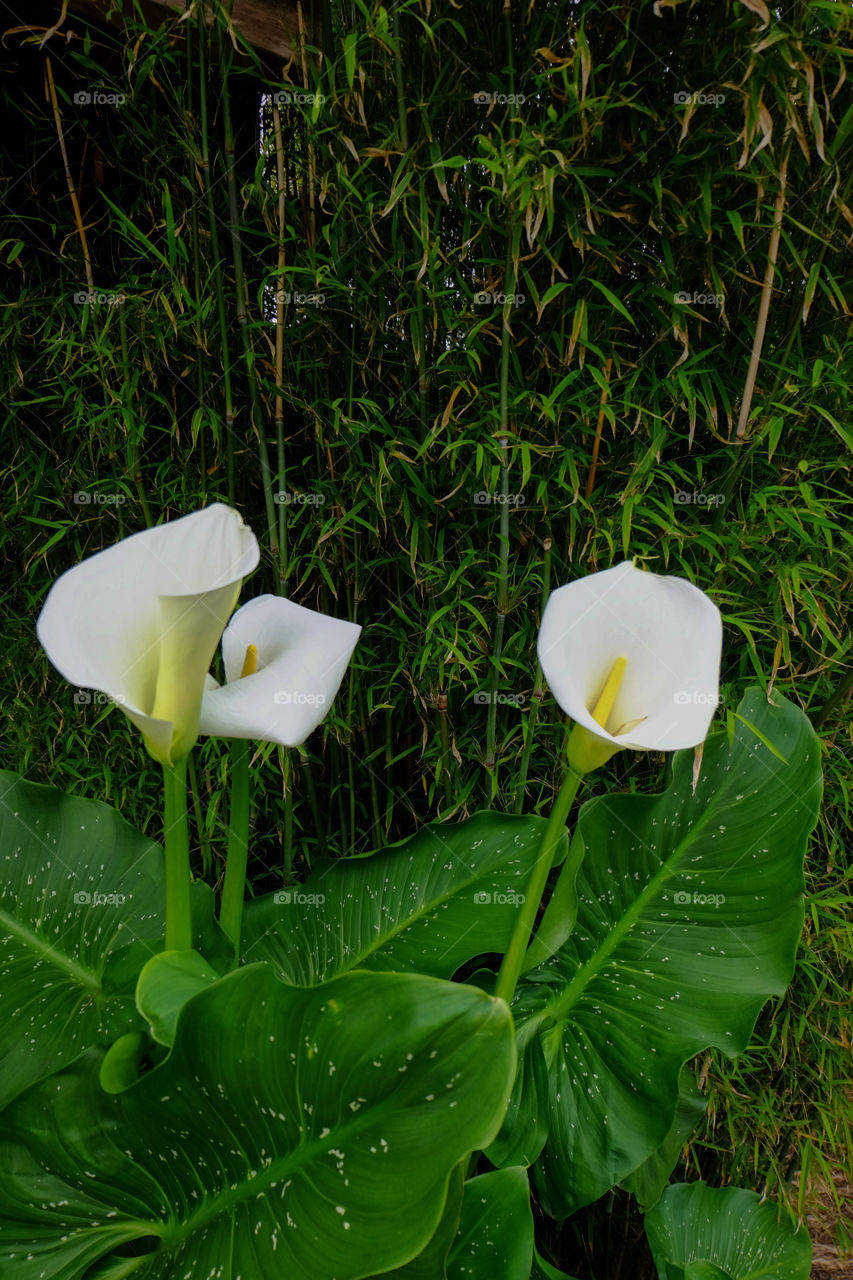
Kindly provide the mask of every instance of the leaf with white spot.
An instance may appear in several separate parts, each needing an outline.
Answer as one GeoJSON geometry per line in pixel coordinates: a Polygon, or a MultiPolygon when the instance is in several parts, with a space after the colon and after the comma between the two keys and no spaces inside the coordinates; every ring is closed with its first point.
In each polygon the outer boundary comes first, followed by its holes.
{"type": "Polygon", "coordinates": [[[646,1233],[660,1275],[684,1276],[684,1280],[758,1280],[808,1280],[811,1269],[812,1248],[808,1233],[785,1221],[778,1221],[778,1207],[771,1201],[762,1202],[757,1193],[739,1188],[711,1189],[703,1182],[668,1186],[657,1206],[645,1216],[646,1233]]]}
{"type": "Polygon", "coordinates": [[[4,771],[0,775],[0,1091],[0,1108],[40,1077],[62,1068],[91,1045],[108,1041],[141,1024],[133,1004],[136,975],[147,959],[162,947],[164,896],[163,854],[159,847],[128,825],[114,808],[26,781],[4,771]]]}
{"type": "MultiPolygon", "coordinates": [[[[248,961],[269,960],[287,980],[306,986],[354,968],[419,972],[447,978],[474,956],[505,951],[518,913],[518,901],[539,853],[546,820],[484,811],[458,824],[429,824],[408,840],[368,857],[343,859],[318,864],[309,880],[296,889],[260,898],[246,904],[243,953],[248,961]]],[[[564,859],[569,839],[563,834],[554,863],[564,859]]]]}
{"type": "Polygon", "coordinates": [[[473,987],[405,974],[350,973],[318,988],[285,986],[265,963],[240,968],[191,997],[179,1012],[171,1056],[121,1094],[105,1094],[98,1085],[99,1052],[92,1050],[68,1069],[24,1093],[6,1110],[0,1149],[0,1273],[21,1280],[78,1280],[133,1275],[135,1280],[285,1277],[289,1280],[355,1280],[404,1265],[423,1251],[441,1223],[453,1169],[471,1152],[491,1142],[503,1116],[516,1061],[508,1007],[473,987]]]}
{"type": "Polygon", "coordinates": [[[555,956],[523,977],[513,1009],[526,1057],[539,1037],[550,1075],[547,1106],[535,1088],[536,1072],[522,1069],[508,1113],[510,1131],[502,1133],[494,1150],[517,1157],[513,1131],[528,1133],[531,1113],[548,1115],[549,1131],[535,1170],[543,1207],[559,1218],[591,1202],[643,1164],[662,1145],[673,1123],[679,1094],[679,1071],[686,1060],[713,1045],[732,1058],[744,1050],[761,1006],[790,982],[803,919],[803,860],[808,836],[815,825],[821,793],[820,745],[801,710],[775,693],[771,705],[761,689],[750,689],[733,722],[733,742],[724,733],[708,738],[694,795],[692,750],[674,754],[672,786],[662,795],[615,794],[594,799],[582,807],[574,837],[584,858],[577,880],[578,910],[574,933],[555,956]]]}
{"type": "Polygon", "coordinates": [[[527,1174],[525,1168],[509,1167],[471,1179],[465,1183],[460,1224],[447,1264],[447,1280],[529,1280],[533,1256],[534,1230],[527,1174]]]}

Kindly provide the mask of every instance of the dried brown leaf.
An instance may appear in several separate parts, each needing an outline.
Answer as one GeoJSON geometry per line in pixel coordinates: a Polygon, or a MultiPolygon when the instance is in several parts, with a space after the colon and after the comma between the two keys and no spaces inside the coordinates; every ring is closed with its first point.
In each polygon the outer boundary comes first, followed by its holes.
{"type": "Polygon", "coordinates": [[[766,3],[762,0],[740,0],[741,3],[752,12],[756,13],[761,19],[761,25],[766,26],[770,24],[770,13],[766,3]]]}

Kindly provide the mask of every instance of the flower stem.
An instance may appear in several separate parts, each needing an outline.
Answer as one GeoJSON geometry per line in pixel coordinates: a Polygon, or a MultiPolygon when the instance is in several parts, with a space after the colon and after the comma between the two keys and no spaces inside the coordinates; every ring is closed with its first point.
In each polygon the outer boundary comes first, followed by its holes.
{"type": "Polygon", "coordinates": [[[524,966],[525,954],[533,931],[540,902],[560,839],[563,833],[568,815],[583,777],[570,768],[567,773],[551,813],[540,847],[539,855],[526,888],[526,895],[516,920],[515,927],[500,970],[494,994],[511,1004],[517,983],[524,966]]]}
{"type": "Polygon", "coordinates": [[[248,851],[249,811],[249,764],[250,744],[247,740],[233,739],[231,746],[231,786],[228,845],[225,873],[220,906],[220,925],[234,947],[235,959],[239,961],[239,955],[248,851]]]}
{"type": "Polygon", "coordinates": [[[190,900],[190,880],[186,777],[187,756],[171,767],[164,765],[164,782],[166,913],[165,950],[191,950],[193,945],[190,900]]]}

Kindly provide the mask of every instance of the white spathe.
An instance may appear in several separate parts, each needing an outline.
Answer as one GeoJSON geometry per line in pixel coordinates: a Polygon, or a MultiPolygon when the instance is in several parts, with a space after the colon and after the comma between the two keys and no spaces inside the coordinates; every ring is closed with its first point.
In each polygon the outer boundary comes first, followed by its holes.
{"type": "Polygon", "coordinates": [[[221,640],[226,681],[222,686],[209,676],[203,700],[200,726],[203,734],[273,742],[290,747],[299,746],[327,715],[361,632],[361,626],[317,612],[280,597],[265,595],[251,600],[235,613],[221,640]],[[257,672],[240,678],[249,645],[257,649],[257,672]]]}
{"type": "Polygon", "coordinates": [[[705,738],[718,701],[722,627],[719,609],[700,589],[684,579],[645,572],[626,561],[608,570],[586,576],[555,590],[548,599],[539,632],[538,653],[542,670],[558,703],[571,718],[597,740],[605,759],[620,749],[668,751],[695,746],[705,738]],[[605,728],[597,723],[591,713],[618,658],[627,658],[626,668],[605,728]]]}
{"type": "Polygon", "coordinates": [[[243,579],[259,564],[258,543],[235,509],[216,503],[194,513],[130,536],[66,571],[51,588],[37,623],[37,635],[51,662],[70,683],[107,693],[139,728],[152,755],[168,766],[187,754],[197,739],[200,708],[207,672],[226,623],[235,606],[243,579]]]}

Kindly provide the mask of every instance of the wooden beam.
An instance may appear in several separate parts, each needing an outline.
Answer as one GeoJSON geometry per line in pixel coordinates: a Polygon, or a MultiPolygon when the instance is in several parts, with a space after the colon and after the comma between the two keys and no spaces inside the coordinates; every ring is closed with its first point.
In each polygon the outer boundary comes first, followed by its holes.
{"type": "MultiPolygon", "coordinates": [[[[236,30],[259,54],[288,63],[294,58],[299,28],[297,0],[233,0],[232,21],[236,30]]],[[[143,0],[141,6],[134,4],[133,0],[121,0],[121,8],[128,16],[140,7],[146,20],[153,24],[172,19],[187,9],[187,0],[143,0]]],[[[70,0],[69,10],[106,21],[108,10],[112,9],[111,22],[120,21],[114,0],[70,0]]]]}

